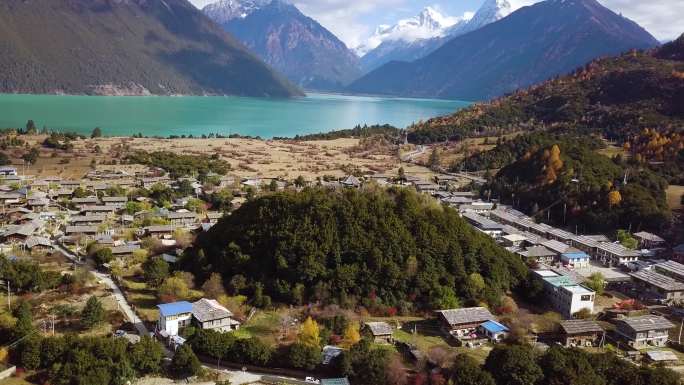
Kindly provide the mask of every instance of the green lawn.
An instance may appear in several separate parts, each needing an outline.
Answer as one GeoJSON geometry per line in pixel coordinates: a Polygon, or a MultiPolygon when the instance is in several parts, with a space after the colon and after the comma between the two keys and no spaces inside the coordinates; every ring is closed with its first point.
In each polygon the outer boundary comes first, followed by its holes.
{"type": "Polygon", "coordinates": [[[414,334],[398,329],[393,334],[394,338],[398,341],[408,343],[417,346],[419,350],[427,352],[431,347],[439,346],[447,348],[451,348],[442,337],[436,336],[429,336],[423,335],[419,333],[414,334]]]}
{"type": "Polygon", "coordinates": [[[122,279],[122,290],[125,290],[130,304],[134,307],[136,311],[143,321],[156,321],[158,318],[158,311],[156,306],[159,302],[153,289],[148,289],[146,283],[142,282],[138,282],[130,279],[122,279]]]}
{"type": "Polygon", "coordinates": [[[243,338],[258,337],[268,343],[275,345],[281,330],[281,315],[276,311],[258,311],[249,321],[242,325],[238,331],[234,332],[238,338],[243,338]]]}

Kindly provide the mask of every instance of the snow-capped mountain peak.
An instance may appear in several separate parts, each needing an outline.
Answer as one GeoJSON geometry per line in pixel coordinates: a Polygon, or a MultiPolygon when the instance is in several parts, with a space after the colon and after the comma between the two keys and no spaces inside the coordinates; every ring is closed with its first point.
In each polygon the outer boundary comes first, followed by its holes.
{"type": "Polygon", "coordinates": [[[219,0],[204,7],[203,12],[213,20],[221,24],[237,18],[244,18],[253,12],[271,3],[273,0],[219,0]]]}
{"type": "Polygon", "coordinates": [[[358,56],[362,56],[374,49],[384,42],[391,41],[402,41],[410,43],[417,40],[443,36],[445,31],[450,27],[462,20],[462,18],[456,17],[452,17],[444,15],[432,7],[426,7],[416,16],[410,18],[399,20],[395,25],[380,25],[372,36],[368,38],[366,42],[354,49],[358,56]]]}
{"type": "Polygon", "coordinates": [[[512,6],[508,0],[486,0],[473,17],[469,23],[476,29],[508,16],[512,11],[512,6]]]}

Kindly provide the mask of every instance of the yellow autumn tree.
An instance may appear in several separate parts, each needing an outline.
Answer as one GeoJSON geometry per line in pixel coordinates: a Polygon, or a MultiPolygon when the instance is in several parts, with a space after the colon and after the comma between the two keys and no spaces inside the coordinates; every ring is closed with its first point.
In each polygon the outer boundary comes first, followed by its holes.
{"type": "Polygon", "coordinates": [[[340,345],[344,348],[348,349],[359,342],[361,338],[358,325],[355,323],[351,323],[344,329],[343,337],[340,345]]]}
{"type": "Polygon", "coordinates": [[[561,152],[559,146],[555,143],[550,150],[545,150],[543,154],[543,159],[545,162],[543,180],[542,182],[545,184],[552,184],[557,180],[559,172],[562,170],[564,164],[560,156],[561,152]]]}
{"type": "Polygon", "coordinates": [[[614,190],[608,193],[608,202],[611,207],[616,206],[620,204],[622,199],[620,192],[616,190],[614,190]]]}
{"type": "Polygon", "coordinates": [[[320,346],[320,329],[318,323],[309,316],[302,324],[300,332],[298,336],[298,342],[304,345],[312,347],[319,348],[320,346]]]}

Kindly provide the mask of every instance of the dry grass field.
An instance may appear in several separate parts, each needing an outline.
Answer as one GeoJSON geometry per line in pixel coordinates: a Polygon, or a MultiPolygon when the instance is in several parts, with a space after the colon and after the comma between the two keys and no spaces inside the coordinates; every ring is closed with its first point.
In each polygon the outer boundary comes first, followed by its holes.
{"type": "MultiPolygon", "coordinates": [[[[280,177],[286,179],[294,179],[300,175],[309,180],[327,175],[341,177],[354,172],[396,174],[402,165],[408,173],[428,177],[432,174],[423,167],[401,164],[395,149],[382,143],[357,139],[343,139],[305,142],[244,139],[163,139],[116,137],[79,140],[73,142],[74,148],[71,152],[41,148],[39,160],[33,165],[24,165],[21,158],[25,148],[13,148],[6,151],[19,171],[41,177],[56,176],[66,179],[79,179],[94,167],[100,170],[123,170],[131,173],[142,169],[134,165],[110,165],[115,160],[119,163],[128,154],[136,150],[155,151],[169,151],[191,155],[209,156],[217,154],[232,165],[231,174],[241,177],[280,177]]],[[[46,136],[21,137],[26,140],[28,146],[36,146],[44,140],[46,136]]]]}

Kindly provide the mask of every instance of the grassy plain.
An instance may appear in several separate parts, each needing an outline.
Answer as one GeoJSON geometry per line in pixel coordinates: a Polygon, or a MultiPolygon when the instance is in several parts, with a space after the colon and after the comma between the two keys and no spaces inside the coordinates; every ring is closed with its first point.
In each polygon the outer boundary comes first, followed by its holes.
{"type": "MultiPolygon", "coordinates": [[[[118,164],[128,154],[136,150],[155,151],[169,151],[186,154],[208,156],[216,154],[231,164],[231,174],[240,177],[279,177],[292,180],[300,175],[309,180],[324,176],[341,177],[355,172],[396,174],[402,165],[407,173],[428,178],[433,174],[424,167],[401,163],[395,149],[383,143],[365,142],[359,139],[344,139],[304,142],[280,140],[262,140],[237,138],[225,139],[161,139],[151,138],[105,137],[73,141],[74,149],[69,152],[44,148],[40,148],[40,157],[34,165],[25,165],[21,158],[25,151],[24,147],[9,148],[7,152],[13,163],[20,171],[41,177],[54,176],[66,179],[80,178],[95,166],[100,170],[120,170],[132,173],[144,170],[140,165],[109,165],[116,160],[118,164]]],[[[29,146],[39,145],[45,139],[44,135],[22,136],[29,146]]]]}

